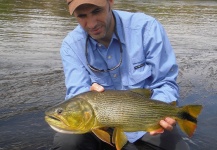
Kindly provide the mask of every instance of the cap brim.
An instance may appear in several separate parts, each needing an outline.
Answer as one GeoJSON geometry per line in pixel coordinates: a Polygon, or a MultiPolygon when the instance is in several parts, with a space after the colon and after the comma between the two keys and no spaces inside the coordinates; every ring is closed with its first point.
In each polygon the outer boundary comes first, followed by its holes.
{"type": "Polygon", "coordinates": [[[103,7],[104,6],[106,5],[107,1],[105,0],[73,0],[69,5],[69,9],[70,15],[72,15],[77,7],[83,4],[90,4],[103,7]]]}

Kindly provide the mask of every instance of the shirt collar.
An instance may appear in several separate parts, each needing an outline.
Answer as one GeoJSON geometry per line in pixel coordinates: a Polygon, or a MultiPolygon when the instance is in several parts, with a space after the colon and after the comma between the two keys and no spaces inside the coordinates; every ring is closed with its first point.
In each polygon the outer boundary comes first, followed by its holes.
{"type": "MultiPolygon", "coordinates": [[[[114,16],[115,14],[116,22],[116,30],[118,35],[120,39],[120,42],[123,44],[125,44],[125,40],[123,39],[125,39],[124,35],[125,37],[123,30],[123,26],[121,22],[121,19],[116,11],[113,11],[114,16]]],[[[115,34],[113,32],[113,38],[115,34]]],[[[117,38],[115,35],[116,39],[117,39],[117,38]]]]}
{"type": "MultiPolygon", "coordinates": [[[[115,11],[113,11],[114,17],[115,15],[116,23],[116,30],[118,35],[120,39],[120,42],[123,44],[125,44],[124,37],[123,26],[122,26],[120,18],[117,12],[115,11]]],[[[89,39],[92,48],[94,49],[92,50],[96,50],[99,43],[95,40],[93,38],[89,37],[90,41],[89,39]]],[[[114,31],[112,37],[111,42],[114,40],[118,40],[118,38],[115,34],[114,31]]]]}

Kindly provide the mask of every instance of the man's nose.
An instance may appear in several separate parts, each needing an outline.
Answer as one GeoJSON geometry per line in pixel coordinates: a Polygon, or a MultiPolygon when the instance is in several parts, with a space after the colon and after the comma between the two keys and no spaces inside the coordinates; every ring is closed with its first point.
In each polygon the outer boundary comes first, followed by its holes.
{"type": "Polygon", "coordinates": [[[96,27],[97,23],[96,17],[92,16],[90,17],[88,17],[87,20],[87,27],[90,29],[92,29],[96,27]]]}

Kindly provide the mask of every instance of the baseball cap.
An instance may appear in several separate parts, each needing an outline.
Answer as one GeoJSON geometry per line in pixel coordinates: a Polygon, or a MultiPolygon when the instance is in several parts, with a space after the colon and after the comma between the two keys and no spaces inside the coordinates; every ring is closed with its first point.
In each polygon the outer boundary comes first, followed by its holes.
{"type": "Polygon", "coordinates": [[[67,1],[69,8],[70,15],[72,15],[75,9],[79,6],[83,4],[92,4],[98,6],[105,6],[107,2],[105,1],[107,0],[67,0],[67,1]]]}

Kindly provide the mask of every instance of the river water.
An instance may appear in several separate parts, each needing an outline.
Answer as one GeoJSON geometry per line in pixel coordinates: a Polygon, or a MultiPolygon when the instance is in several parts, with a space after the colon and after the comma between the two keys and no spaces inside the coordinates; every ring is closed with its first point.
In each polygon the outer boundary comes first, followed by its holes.
{"type": "MultiPolygon", "coordinates": [[[[0,103],[0,150],[31,150],[35,149],[40,150],[49,149],[52,143],[54,132],[44,121],[44,110],[63,100],[65,95],[64,77],[62,67],[59,51],[62,40],[67,33],[74,28],[77,24],[73,17],[69,15],[65,1],[55,0],[51,1],[43,0],[38,1],[22,0],[0,0],[0,103]]],[[[182,0],[178,1],[172,0],[115,0],[115,4],[114,9],[118,9],[136,12],[141,11],[156,18],[162,23],[166,30],[177,57],[177,61],[180,68],[178,83],[180,87],[180,99],[181,105],[188,104],[202,104],[204,108],[198,120],[198,127],[193,137],[189,138],[184,135],[183,136],[193,150],[217,149],[217,145],[217,85],[217,0],[182,0]]]]}

